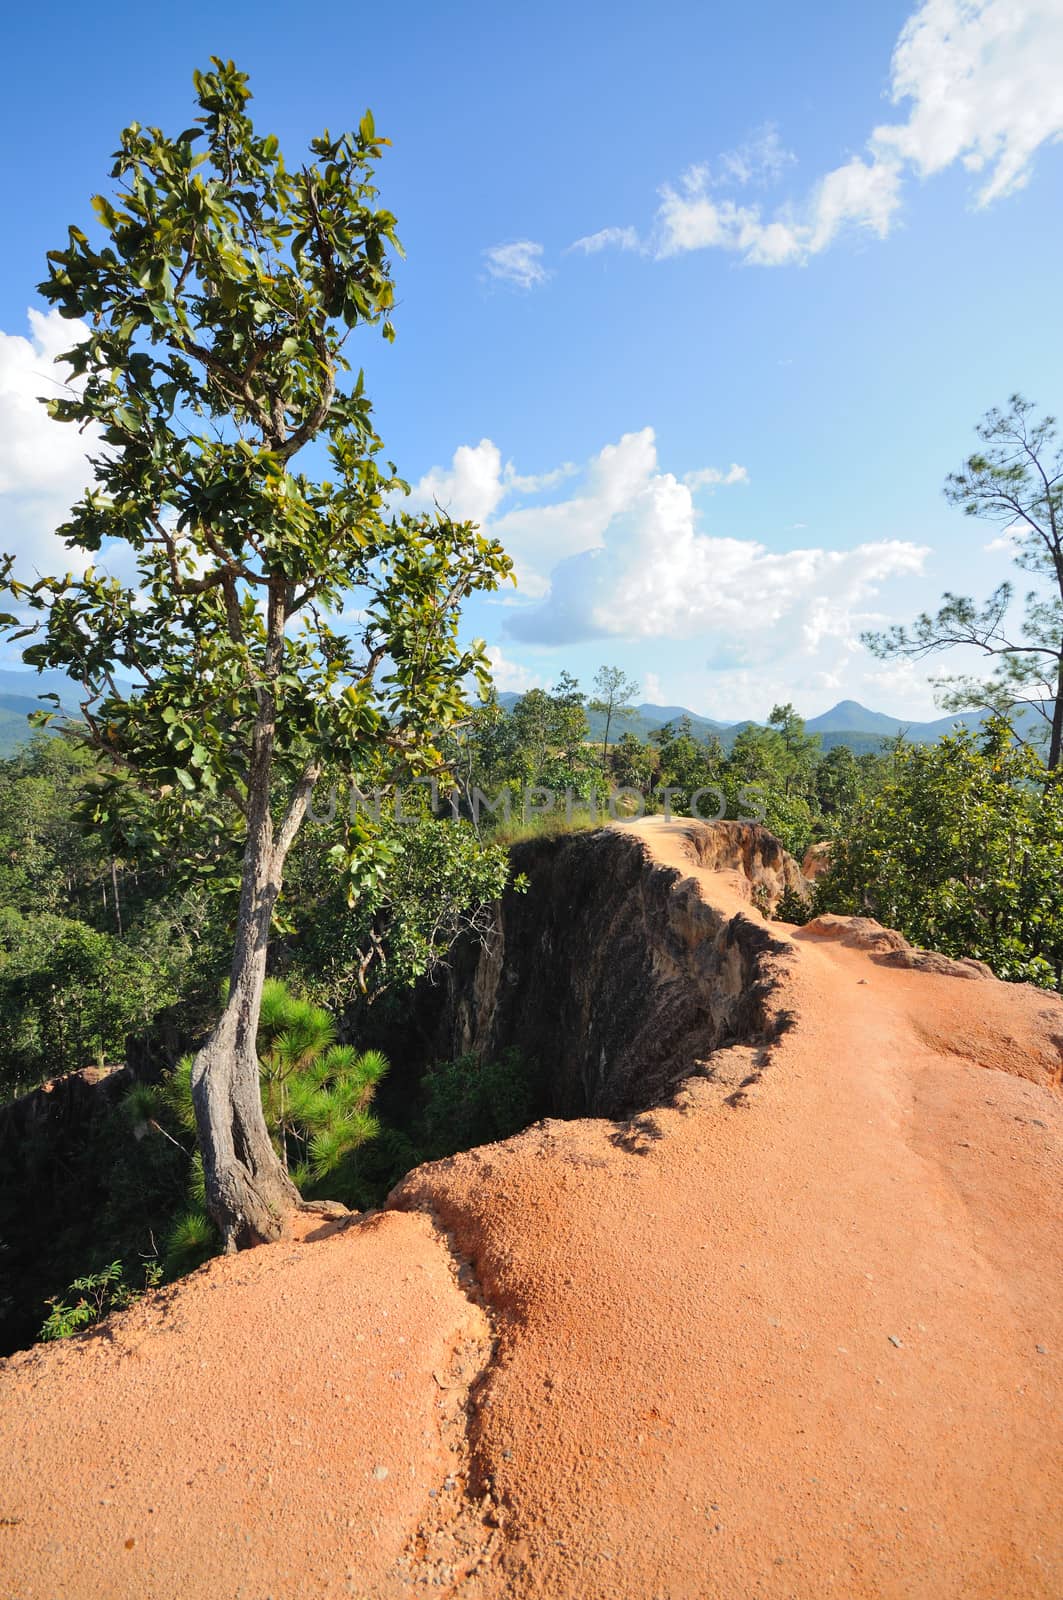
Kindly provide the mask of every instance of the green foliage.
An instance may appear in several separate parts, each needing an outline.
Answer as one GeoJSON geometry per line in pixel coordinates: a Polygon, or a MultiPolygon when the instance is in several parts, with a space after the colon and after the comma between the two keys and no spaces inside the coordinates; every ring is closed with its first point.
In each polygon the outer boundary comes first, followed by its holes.
{"type": "Polygon", "coordinates": [[[613,748],[612,772],[618,786],[632,788],[642,793],[648,793],[657,783],[663,758],[652,744],[643,743],[633,732],[625,731],[613,748]]]}
{"type": "Polygon", "coordinates": [[[67,1338],[100,1321],[113,1312],[125,1309],[159,1284],[163,1271],[156,1262],[145,1264],[143,1287],[135,1287],[126,1281],[121,1260],[115,1260],[96,1272],[77,1278],[70,1284],[67,1294],[79,1297],[72,1302],[55,1296],[47,1302],[52,1308],[39,1333],[41,1341],[53,1341],[67,1338]]]}
{"type": "Polygon", "coordinates": [[[563,792],[568,789],[585,800],[592,791],[604,793],[599,763],[589,745],[586,699],[574,677],[563,670],[556,685],[549,691],[530,689],[507,713],[492,694],[473,713],[460,733],[443,747],[454,777],[463,816],[474,816],[473,792],[478,789],[485,798],[478,803],[487,827],[508,826],[521,811],[523,790],[537,786],[563,792]],[[505,798],[496,817],[489,808],[496,798],[508,796],[508,817],[505,798]]]}
{"type": "Polygon", "coordinates": [[[421,1083],[425,1101],[421,1122],[422,1139],[428,1155],[432,1160],[480,1144],[506,1138],[528,1126],[542,1111],[543,1094],[540,1069],[512,1048],[504,1051],[497,1060],[485,1060],[472,1053],[433,1066],[421,1083]]]}
{"type": "Polygon", "coordinates": [[[10,1092],[29,1087],[46,1075],[55,1075],[93,1063],[123,1059],[127,1035],[145,1028],[158,1011],[178,1001],[177,981],[187,970],[178,959],[153,960],[152,942],[143,938],[120,938],[82,923],[48,913],[25,917],[8,907],[0,908],[0,1049],[4,1050],[0,1084],[10,1092]]]}
{"type": "MultiPolygon", "coordinates": [[[[570,809],[556,808],[538,814],[532,813],[526,817],[516,811],[509,822],[501,822],[492,829],[492,842],[508,851],[513,845],[527,839],[555,838],[562,834],[599,828],[608,817],[608,811],[590,810],[587,806],[573,805],[570,809]]],[[[515,888],[524,889],[527,881],[519,877],[513,881],[515,888]]]]}
{"type": "MultiPolygon", "coordinates": [[[[379,1050],[361,1050],[336,1042],[336,1023],[326,1010],[294,992],[281,979],[265,980],[258,1038],[261,1090],[267,1126],[284,1167],[298,1187],[309,1194],[349,1201],[352,1194],[363,1198],[367,1188],[355,1154],[381,1134],[380,1123],[368,1108],[389,1065],[379,1050]]],[[[191,1089],[193,1057],[188,1055],[156,1087],[135,1086],[125,1100],[126,1114],[184,1152],[188,1180],[166,1236],[167,1273],[178,1276],[217,1252],[221,1241],[207,1214],[202,1160],[194,1146],[196,1126],[191,1089]]]]}
{"type": "Polygon", "coordinates": [[[855,802],[861,790],[863,773],[866,769],[866,761],[863,768],[854,753],[844,745],[839,745],[824,754],[816,766],[814,774],[815,793],[821,810],[825,818],[833,817],[855,802]]]}
{"type": "Polygon", "coordinates": [[[813,896],[807,897],[788,887],[784,891],[776,905],[773,915],[776,920],[796,926],[802,926],[810,920],[815,913],[813,896]]]}
{"type": "Polygon", "coordinates": [[[1038,718],[1049,771],[1063,762],[1063,450],[1054,416],[1037,417],[1034,405],[1014,393],[1005,412],[993,407],[976,427],[981,446],[945,484],[946,498],[967,516],[995,522],[1005,530],[1012,543],[1016,565],[1033,579],[1021,620],[1013,615],[1015,595],[1011,582],[1001,583],[981,607],[967,597],[946,591],[937,614],[922,613],[910,630],[896,625],[885,632],[864,634],[864,643],[882,659],[898,655],[920,660],[962,646],[983,654],[992,676],[981,680],[969,674],[936,679],[946,709],[977,707],[1008,716],[1021,706],[1038,718]]]}
{"type": "Polygon", "coordinates": [[[217,1253],[219,1241],[216,1229],[205,1213],[205,1197],[198,1206],[180,1215],[168,1233],[166,1241],[165,1269],[168,1277],[176,1278],[189,1272],[217,1253]]]}
{"type": "Polygon", "coordinates": [[[997,719],[979,740],[964,731],[933,746],[903,747],[894,752],[890,776],[878,791],[856,801],[843,815],[832,847],[830,872],[816,883],[816,909],[868,915],[902,932],[916,944],[956,956],[970,956],[987,962],[1000,977],[1050,987],[1063,986],[1063,780],[1048,772],[1036,753],[1013,744],[1007,724],[997,719]]]}
{"type": "Polygon", "coordinates": [[[335,1022],[326,1010],[295,994],[279,979],[266,979],[258,1037],[263,1103],[266,1119],[284,1166],[306,1174],[310,1183],[318,1187],[355,1151],[379,1134],[379,1122],[367,1109],[389,1065],[383,1055],[373,1050],[361,1052],[351,1046],[336,1043],[335,1022]]]}
{"type": "Polygon", "coordinates": [[[223,915],[202,893],[174,894],[165,862],[124,853],[116,858],[88,820],[101,769],[92,754],[62,739],[38,736],[11,760],[0,762],[0,1096],[23,1092],[42,1080],[97,1061],[122,1059],[127,1036],[147,1028],[159,1012],[181,1003],[190,1028],[214,984],[223,915]]]}
{"type": "MultiPolygon", "coordinates": [[[[447,752],[458,782],[463,814],[472,814],[472,797],[478,792],[500,802],[494,814],[485,810],[482,825],[496,844],[599,824],[610,817],[610,796],[620,787],[638,792],[649,812],[667,807],[673,814],[756,818],[762,810],[764,823],[796,856],[830,831],[830,817],[876,781],[883,760],[874,754],[855,758],[845,748],[825,754],[791,704],[773,707],[767,727],[744,723],[732,736],[729,752],[716,734],[700,738],[686,715],[654,729],[647,744],[628,730],[606,752],[594,750],[586,739],[584,697],[571,675],[565,673],[552,691],[532,690],[518,699],[508,713],[492,698],[481,705],[447,752]],[[543,815],[524,815],[523,790],[532,785],[549,790],[557,797],[553,811],[543,815]]],[[[603,668],[596,681],[607,697],[590,705],[609,714],[611,728],[625,712],[622,696],[638,693],[636,686],[617,682],[617,669],[603,668]],[[610,713],[606,690],[614,696],[610,713]]]]}
{"type": "MultiPolygon", "coordinates": [[[[25,748],[0,764],[0,904],[26,912],[70,915],[75,912],[87,921],[109,897],[109,862],[79,825],[77,807],[97,768],[90,754],[67,741],[37,733],[25,748]]],[[[107,924],[112,931],[116,926],[113,910],[107,924]]]]}
{"type": "Polygon", "coordinates": [[[349,826],[341,815],[334,824],[309,825],[291,857],[288,879],[295,912],[286,942],[288,969],[307,993],[339,1014],[354,1004],[406,987],[440,963],[460,935],[485,936],[493,920],[492,906],[506,888],[510,870],[506,851],[498,840],[483,841],[469,821],[424,815],[404,823],[385,816],[378,825],[363,830],[360,855],[351,844],[342,846],[358,864],[358,893],[350,900],[346,879],[337,877],[333,856],[337,828],[349,826]]]}
{"type": "Polygon", "coordinates": [[[628,677],[618,667],[602,666],[594,678],[595,695],[589,702],[589,709],[604,716],[605,720],[602,745],[602,761],[604,766],[608,760],[610,733],[617,723],[628,719],[636,714],[633,702],[640,691],[638,683],[628,677]]]}
{"type": "MultiPolygon", "coordinates": [[[[259,136],[247,115],[247,76],[218,58],[195,79],[201,115],[175,139],[135,123],[124,131],[112,171],[117,193],[93,201],[104,242],[73,226],[66,249],[53,251],[42,293],[68,317],[89,319],[89,332],[68,356],[79,387],[48,407],[59,420],[98,426],[107,449],[94,463],[98,480],[61,531],[71,548],[92,552],[111,540],[127,546],[137,566],[137,582],[128,588],[95,572],[9,585],[17,602],[40,616],[41,639],[23,652],[30,664],[71,669],[84,684],[83,716],[88,735],[146,789],[223,839],[237,838],[256,778],[266,778],[282,813],[300,792],[308,771],[331,759],[350,768],[384,747],[410,767],[435,765],[437,732],[462,716],[465,675],[486,676],[483,650],[458,643],[458,605],[471,590],[495,587],[511,568],[498,544],[441,517],[384,517],[385,497],[400,481],[378,465],[379,446],[361,376],[344,390],[345,342],[353,328],[377,323],[391,337],[389,250],[397,248],[394,217],[378,206],[372,173],[385,145],[368,113],[355,133],[313,140],[311,161],[288,166],[273,136],[259,136]],[[294,468],[294,457],[319,434],[327,440],[333,476],[318,484],[294,468]],[[353,588],[363,596],[360,637],[327,622],[353,588]],[[138,675],[141,692],[122,693],[114,672],[138,675]]],[[[123,783],[108,777],[98,810],[108,825],[116,824],[123,783]]]]}

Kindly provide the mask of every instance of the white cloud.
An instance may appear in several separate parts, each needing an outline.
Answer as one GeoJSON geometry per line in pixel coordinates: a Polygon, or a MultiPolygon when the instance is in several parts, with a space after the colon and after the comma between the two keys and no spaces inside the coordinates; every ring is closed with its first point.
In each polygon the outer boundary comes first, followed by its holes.
{"type": "Polygon", "coordinates": [[[735,149],[724,153],[718,158],[719,182],[730,182],[743,186],[766,183],[778,179],[787,168],[796,163],[796,155],[782,145],[777,127],[773,124],[766,124],[748,140],[735,149]]]}
{"type": "Polygon", "coordinates": [[[643,674],[642,691],[645,702],[652,704],[663,704],[665,699],[660,677],[656,672],[651,671],[643,674]]]}
{"type": "MultiPolygon", "coordinates": [[[[657,649],[654,670],[671,646],[695,640],[712,675],[688,682],[675,660],[668,670],[669,695],[705,712],[709,692],[717,716],[763,715],[774,699],[793,698],[820,710],[834,691],[893,709],[902,696],[907,714],[930,714],[933,701],[924,676],[875,664],[858,642],[862,630],[884,624],[878,596],[888,584],[919,576],[928,551],[903,539],[863,542],[843,551],[809,547],[773,551],[760,542],[705,530],[693,498],[696,488],[746,484],[749,475],[737,464],[691,471],[684,482],[660,468],[654,429],[644,427],[606,446],[578,471],[570,463],[549,473],[521,475],[490,438],[456,450],[449,468],[435,468],[421,479],[409,503],[430,507],[436,498],[455,516],[480,520],[514,557],[520,588],[504,605],[503,645],[493,643],[489,652],[498,687],[522,692],[543,682],[532,670],[507,655],[505,640],[537,646],[558,646],[611,638],[657,649]],[[572,480],[567,493],[549,493],[572,480]],[[547,495],[537,504],[523,497],[547,495]]],[[[636,669],[648,700],[663,701],[662,688],[636,669]]]]}
{"type": "Polygon", "coordinates": [[[653,430],[649,428],[625,436],[615,445],[606,446],[588,465],[582,490],[567,499],[542,506],[523,506],[504,512],[491,528],[514,558],[521,592],[528,598],[542,597],[548,590],[550,569],[570,555],[600,544],[610,522],[645,478],[656,459],[653,430]]]}
{"type": "Polygon", "coordinates": [[[525,290],[540,286],[548,280],[550,274],[542,263],[543,245],[527,239],[493,246],[484,251],[488,274],[495,280],[508,283],[525,290]]]}
{"type": "Polygon", "coordinates": [[[520,474],[510,460],[503,466],[501,452],[492,440],[484,438],[475,446],[459,446],[455,451],[449,468],[434,467],[420,479],[402,503],[410,510],[431,510],[436,504],[455,519],[485,524],[503,498],[510,495],[532,496],[555,487],[578,472],[576,464],[568,462],[540,474],[520,474]]]}
{"type": "MultiPolygon", "coordinates": [[[[801,248],[785,224],[763,224],[756,208],[738,206],[732,201],[714,202],[708,198],[709,190],[730,187],[762,186],[778,179],[797,157],[782,145],[775,125],[767,124],[741,145],[720,155],[712,169],[706,162],[690,167],[680,181],[681,194],[665,186],[660,217],[656,250],[658,255],[715,245],[731,249],[759,249],[766,257],[779,254],[781,259],[801,248]],[[670,237],[677,242],[669,249],[670,237]]],[[[651,247],[641,239],[635,228],[613,226],[576,240],[567,250],[593,254],[608,248],[647,252],[651,247]]]]}
{"type": "Polygon", "coordinates": [[[1023,533],[1017,528],[1007,529],[999,536],[985,543],[982,547],[986,553],[1003,553],[1014,557],[1023,545],[1024,539],[1023,533]]]}
{"type": "Polygon", "coordinates": [[[0,494],[2,505],[4,549],[18,557],[17,570],[25,578],[35,572],[63,572],[86,564],[53,533],[93,478],[87,456],[99,443],[96,429],[81,434],[73,424],[55,422],[40,401],[73,392],[68,383],[69,370],[58,358],[88,335],[83,323],[66,321],[54,310],[45,314],[33,309],[28,311],[29,337],[0,331],[0,494]]]}
{"type": "Polygon", "coordinates": [[[727,183],[778,178],[787,161],[773,129],[761,141],[762,157],[738,151],[720,158],[715,175],[706,164],[691,167],[676,185],[664,185],[657,217],[656,253],[659,258],[710,247],[734,253],[750,264],[775,265],[803,262],[827,248],[848,228],[883,238],[888,234],[900,207],[903,179],[909,171],[924,179],[960,161],[971,172],[985,173],[976,201],[983,206],[1027,184],[1037,149],[1063,139],[1063,93],[1060,89],[1060,63],[1063,59],[1063,7],[1058,0],[926,0],[903,27],[892,57],[890,98],[895,105],[909,105],[907,120],[875,127],[866,150],[823,176],[800,204],[788,203],[766,216],[760,205],[741,205],[717,193],[727,183]]]}
{"type": "Polygon", "coordinates": [[[1040,146],[1063,138],[1063,94],[1060,87],[1063,58],[1063,9],[1058,0],[927,0],[902,29],[892,60],[892,98],[895,104],[912,101],[907,123],[876,128],[871,143],[879,151],[890,152],[916,168],[920,176],[931,175],[960,160],[968,170],[987,174],[977,198],[982,206],[1021,187],[1029,180],[1031,160],[1040,146]]]}
{"type": "Polygon", "coordinates": [[[521,494],[534,494],[553,487],[577,473],[578,469],[574,463],[567,462],[556,468],[541,474],[523,475],[517,473],[512,463],[507,461],[503,474],[503,483],[506,489],[521,494]]]}
{"type": "Polygon", "coordinates": [[[0,332],[0,494],[56,495],[58,479],[76,495],[93,476],[86,466],[85,441],[73,425],[53,422],[41,401],[73,393],[67,366],[58,358],[88,335],[83,323],[66,321],[55,311],[44,314],[32,308],[28,312],[30,338],[0,332]]]}
{"type": "Polygon", "coordinates": [[[771,220],[765,220],[759,206],[740,205],[731,200],[715,198],[707,168],[690,168],[676,188],[665,184],[658,216],[658,259],[702,248],[717,248],[740,254],[748,264],[779,265],[800,261],[825,249],[849,225],[884,237],[899,203],[899,170],[893,163],[867,162],[857,158],[827,175],[817,185],[802,217],[786,207],[771,220]]]}
{"type": "Polygon", "coordinates": [[[488,646],[486,652],[495,686],[500,693],[510,692],[523,693],[532,688],[544,687],[542,677],[537,675],[521,664],[507,658],[499,646],[488,646]]]}
{"type": "Polygon", "coordinates": [[[501,452],[490,439],[484,438],[475,446],[462,445],[455,450],[449,470],[435,466],[419,480],[404,503],[409,510],[431,510],[436,504],[456,521],[471,521],[481,524],[487,521],[505,494],[501,452]]]}
{"type": "Polygon", "coordinates": [[[807,251],[813,255],[826,248],[848,224],[862,227],[882,239],[887,234],[900,203],[900,173],[891,162],[876,160],[867,162],[857,157],[828,174],[818,183],[813,200],[813,219],[807,239],[807,251]]]}
{"type": "Polygon", "coordinates": [[[684,474],[683,483],[693,491],[703,487],[714,487],[722,485],[749,484],[748,469],[733,462],[727,471],[712,467],[703,468],[684,474]]]}
{"type": "Polygon", "coordinates": [[[640,239],[636,229],[630,226],[622,227],[612,226],[604,228],[593,234],[579,238],[567,247],[567,251],[579,251],[588,255],[598,253],[607,248],[613,248],[631,252],[637,251],[642,248],[640,239]]]}
{"type": "Polygon", "coordinates": [[[503,515],[493,528],[524,562],[535,561],[541,575],[544,548],[556,559],[540,603],[509,614],[509,637],[542,644],[571,643],[599,638],[686,640],[711,635],[714,650],[730,663],[751,654],[775,656],[787,650],[814,657],[829,645],[857,648],[858,633],[867,623],[866,601],[889,579],[921,572],[927,550],[900,540],[861,544],[850,550],[799,549],[777,553],[756,542],[701,532],[690,485],[659,469],[653,430],[645,429],[605,448],[589,465],[584,492],[550,506],[503,515]]]}

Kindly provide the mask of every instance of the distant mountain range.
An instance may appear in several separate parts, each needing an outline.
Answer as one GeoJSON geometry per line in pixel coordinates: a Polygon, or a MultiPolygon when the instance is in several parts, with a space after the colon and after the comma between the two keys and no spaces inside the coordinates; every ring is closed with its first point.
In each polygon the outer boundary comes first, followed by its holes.
{"type": "Polygon", "coordinates": [[[29,739],[33,730],[28,725],[26,716],[35,711],[53,709],[52,704],[38,698],[45,693],[57,693],[68,709],[76,709],[78,690],[61,671],[49,671],[39,674],[28,670],[0,669],[0,757],[10,756],[29,739]]]}
{"type": "MultiPolygon", "coordinates": [[[[973,711],[953,714],[924,722],[901,719],[869,709],[852,700],[843,700],[819,716],[806,720],[807,732],[820,735],[824,750],[843,744],[858,754],[880,750],[884,742],[902,733],[910,743],[931,744],[960,726],[977,729],[986,719],[986,713],[973,711]]],[[[667,722],[688,718],[695,736],[702,740],[717,735],[726,750],[730,750],[739,732],[751,722],[724,723],[702,716],[684,707],[642,703],[636,707],[636,716],[613,726],[611,741],[625,731],[634,732],[643,742],[667,722]]],[[[604,731],[604,716],[591,712],[589,716],[591,738],[600,741],[604,731]]],[[[1033,733],[1041,719],[1034,712],[1021,712],[1016,720],[1033,733]]],[[[521,696],[508,691],[497,698],[504,707],[511,708],[521,696]]]]}
{"type": "MultiPolygon", "coordinates": [[[[908,721],[868,709],[854,700],[843,700],[827,711],[805,722],[808,732],[820,735],[824,750],[844,744],[858,754],[881,749],[883,741],[902,733],[912,743],[933,743],[959,725],[975,729],[986,720],[983,712],[957,713],[926,722],[908,721]]],[[[47,671],[39,675],[28,670],[0,669],[0,757],[9,756],[31,736],[26,717],[33,710],[50,708],[38,697],[46,693],[57,693],[66,710],[77,710],[78,688],[60,671],[47,671]]],[[[715,734],[728,751],[737,735],[749,722],[725,723],[704,717],[682,706],[641,703],[634,717],[615,724],[610,741],[629,730],[645,741],[666,722],[689,718],[695,736],[702,740],[715,734]]],[[[604,716],[589,712],[591,739],[600,741],[604,731],[604,716]]],[[[1019,724],[1035,733],[1040,719],[1032,712],[1020,713],[1019,724]]],[[[520,696],[512,691],[499,694],[501,705],[511,709],[520,696]]]]}

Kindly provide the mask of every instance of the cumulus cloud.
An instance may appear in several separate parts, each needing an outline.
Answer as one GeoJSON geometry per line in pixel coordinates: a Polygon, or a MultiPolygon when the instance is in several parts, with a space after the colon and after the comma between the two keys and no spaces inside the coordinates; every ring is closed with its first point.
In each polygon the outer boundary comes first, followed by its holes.
{"type": "Polygon", "coordinates": [[[574,463],[567,462],[544,473],[527,475],[518,474],[511,462],[507,462],[503,472],[503,483],[507,491],[511,490],[520,494],[534,494],[553,487],[577,473],[578,469],[574,463]]]}
{"type": "MultiPolygon", "coordinates": [[[[521,474],[511,460],[504,463],[499,447],[490,439],[456,449],[449,467],[434,467],[419,480],[403,503],[409,510],[430,510],[437,504],[452,517],[488,525],[514,558],[521,591],[526,598],[545,595],[551,567],[567,556],[599,542],[609,522],[656,460],[653,429],[645,429],[605,448],[586,466],[582,490],[566,499],[544,504],[525,503],[576,475],[579,469],[571,462],[539,474],[521,474]]],[[[745,469],[733,466],[728,472],[707,468],[715,483],[738,482],[730,473],[745,474],[745,469]]]]}
{"type": "Polygon", "coordinates": [[[541,243],[525,239],[493,246],[483,251],[488,274],[494,280],[510,284],[525,291],[545,284],[550,275],[543,263],[543,247],[541,243]]]}
{"type": "MultiPolygon", "coordinates": [[[[661,469],[654,430],[648,426],[607,445],[579,469],[570,464],[538,474],[521,474],[490,438],[456,450],[448,467],[433,467],[413,490],[408,504],[430,508],[436,500],[455,516],[484,523],[513,556],[520,587],[507,603],[500,644],[492,643],[490,655],[499,688],[520,691],[542,684],[539,676],[507,653],[510,645],[559,647],[611,639],[660,648],[695,640],[708,670],[717,714],[760,715],[785,687],[812,703],[836,690],[885,704],[893,687],[911,704],[928,696],[924,680],[895,680],[871,661],[858,640],[863,629],[883,624],[878,595],[888,584],[921,574],[928,550],[905,540],[859,541],[852,549],[830,550],[808,545],[781,551],[704,527],[694,499],[697,489],[745,486],[750,475],[740,464],[691,470],[683,479],[661,469]]],[[[671,692],[703,711],[706,688],[671,683],[671,692]]]]}
{"type": "Polygon", "coordinates": [[[523,665],[507,658],[499,646],[488,646],[486,652],[495,686],[500,693],[513,692],[522,694],[533,688],[545,687],[542,678],[523,665]]]}
{"type": "Polygon", "coordinates": [[[536,514],[545,517],[548,544],[555,554],[569,546],[553,568],[540,602],[509,614],[508,636],[529,643],[558,645],[605,638],[684,640],[706,635],[725,643],[729,658],[794,650],[813,656],[831,642],[854,645],[867,620],[866,603],[888,579],[921,572],[927,550],[902,540],[864,543],[843,551],[806,548],[776,553],[757,542],[701,532],[690,485],[659,469],[653,430],[646,429],[604,449],[589,466],[584,493],[545,508],[509,513],[493,525],[499,536],[516,535],[516,551],[532,554],[536,514]]]}
{"type": "Polygon", "coordinates": [[[54,311],[44,314],[32,308],[28,313],[30,337],[0,332],[0,494],[52,494],[57,476],[80,480],[74,487],[85,487],[85,445],[73,427],[52,422],[40,400],[60,397],[68,391],[68,370],[58,358],[88,333],[82,324],[71,324],[54,311]]]}
{"type": "Polygon", "coordinates": [[[501,452],[491,439],[484,438],[475,446],[462,445],[456,449],[449,468],[433,467],[413,486],[411,494],[404,503],[408,509],[416,511],[430,510],[437,505],[456,521],[471,521],[481,524],[486,523],[506,492],[501,452]]]}
{"type": "MultiPolygon", "coordinates": [[[[751,248],[756,233],[770,234],[778,225],[762,223],[757,209],[739,206],[732,201],[712,202],[709,191],[765,185],[776,180],[798,158],[781,143],[777,127],[768,123],[741,145],[720,155],[712,166],[705,162],[691,166],[680,181],[680,191],[665,186],[656,242],[643,240],[635,228],[611,226],[576,240],[566,249],[594,255],[606,249],[664,254],[716,244],[733,249],[751,248]],[[672,236],[679,242],[671,249],[665,247],[672,236]]],[[[776,245],[761,245],[764,249],[795,250],[796,240],[783,244],[781,237],[776,245]]]]}
{"type": "Polygon", "coordinates": [[[52,421],[41,401],[69,392],[69,370],[59,357],[88,334],[83,324],[63,320],[55,310],[45,314],[33,309],[28,312],[29,336],[0,332],[0,493],[4,528],[3,547],[18,557],[19,572],[67,570],[78,564],[76,556],[53,533],[93,478],[88,456],[99,442],[96,432],[80,433],[74,425],[52,421]]]}
{"type": "Polygon", "coordinates": [[[1059,88],[1059,63],[1063,58],[1063,9],[1057,0],[926,0],[903,27],[892,57],[889,94],[894,105],[908,107],[907,119],[874,127],[865,150],[820,178],[802,201],[784,203],[768,215],[760,204],[741,204],[723,192],[729,184],[778,179],[788,162],[774,130],[757,142],[720,158],[715,166],[691,166],[677,182],[663,186],[657,218],[655,254],[660,258],[709,247],[732,252],[749,264],[778,265],[803,262],[826,249],[846,230],[886,237],[900,209],[904,179],[913,173],[922,180],[958,162],[984,177],[975,197],[981,207],[1027,184],[1036,151],[1063,138],[1063,96],[1059,88]]]}

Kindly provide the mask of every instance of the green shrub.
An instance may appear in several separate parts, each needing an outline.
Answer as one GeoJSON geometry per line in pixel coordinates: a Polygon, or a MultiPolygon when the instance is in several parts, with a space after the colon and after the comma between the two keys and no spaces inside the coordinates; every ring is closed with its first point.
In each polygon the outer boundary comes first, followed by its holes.
{"type": "Polygon", "coordinates": [[[1035,751],[1014,744],[1008,724],[997,719],[976,736],[964,730],[931,746],[904,747],[894,752],[890,777],[876,793],[862,797],[843,814],[832,848],[830,871],[816,882],[815,910],[868,915],[906,935],[913,943],[954,956],[971,956],[986,962],[1000,978],[1063,988],[1063,772],[1049,773],[1035,751]]]}
{"type": "Polygon", "coordinates": [[[472,1053],[434,1065],[421,1082],[425,1101],[421,1122],[424,1143],[431,1160],[516,1134],[544,1113],[544,1094],[540,1071],[515,1048],[508,1048],[496,1060],[485,1060],[472,1053]]]}
{"type": "Polygon", "coordinates": [[[775,920],[796,926],[804,926],[814,914],[812,897],[803,895],[791,887],[787,887],[778,901],[773,915],[775,920]]]}
{"type": "Polygon", "coordinates": [[[53,1341],[66,1338],[102,1320],[113,1312],[125,1309],[158,1285],[162,1277],[162,1269],[156,1261],[144,1265],[144,1285],[138,1288],[125,1281],[123,1263],[116,1259],[97,1272],[76,1278],[65,1293],[79,1297],[71,1303],[59,1297],[53,1297],[47,1302],[52,1308],[39,1333],[41,1341],[53,1341]]]}
{"type": "Polygon", "coordinates": [[[180,1215],[166,1239],[165,1269],[168,1277],[175,1278],[191,1271],[218,1252],[220,1240],[216,1230],[205,1211],[205,1203],[180,1215]]]}

